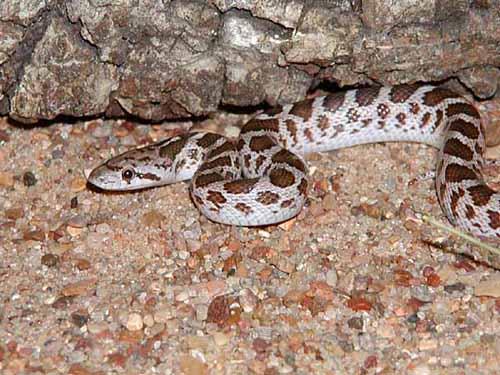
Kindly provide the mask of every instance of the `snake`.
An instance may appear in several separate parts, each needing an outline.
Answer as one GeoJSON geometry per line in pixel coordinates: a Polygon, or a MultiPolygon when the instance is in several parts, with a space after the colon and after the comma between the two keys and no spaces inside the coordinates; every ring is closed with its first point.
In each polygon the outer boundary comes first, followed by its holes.
{"type": "Polygon", "coordinates": [[[283,222],[296,216],[305,205],[310,179],[304,157],[307,153],[328,151],[363,144],[394,141],[423,143],[438,149],[436,168],[434,174],[436,191],[439,203],[450,223],[478,237],[500,240],[500,194],[486,184],[481,172],[484,165],[485,137],[480,115],[472,103],[458,93],[443,87],[423,84],[405,84],[394,86],[374,86],[337,92],[271,108],[257,115],[244,124],[237,139],[231,139],[219,134],[203,131],[173,136],[154,143],[127,151],[106,161],[92,170],[88,177],[89,183],[103,190],[124,191],[148,188],[190,180],[189,191],[193,202],[200,212],[213,222],[237,226],[263,226],[283,222]]]}

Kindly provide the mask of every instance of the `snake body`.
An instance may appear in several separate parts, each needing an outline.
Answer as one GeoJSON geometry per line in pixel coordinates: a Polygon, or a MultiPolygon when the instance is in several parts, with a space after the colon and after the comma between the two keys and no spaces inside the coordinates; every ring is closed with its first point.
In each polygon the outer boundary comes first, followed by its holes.
{"type": "Polygon", "coordinates": [[[373,87],[351,90],[310,99],[273,109],[257,116],[244,125],[235,143],[220,135],[202,132],[172,137],[150,145],[129,151],[110,159],[92,171],[88,178],[90,183],[105,190],[132,190],[168,184],[191,179],[190,192],[194,203],[203,214],[213,221],[230,225],[247,226],[265,225],[284,221],[298,214],[305,202],[308,186],[307,168],[301,156],[307,153],[333,150],[361,144],[392,141],[407,141],[424,143],[439,149],[435,177],[436,190],[440,205],[451,223],[477,236],[500,240],[500,195],[486,185],[481,174],[485,141],[479,114],[473,105],[460,95],[447,89],[426,85],[402,85],[390,87],[373,87]]]}

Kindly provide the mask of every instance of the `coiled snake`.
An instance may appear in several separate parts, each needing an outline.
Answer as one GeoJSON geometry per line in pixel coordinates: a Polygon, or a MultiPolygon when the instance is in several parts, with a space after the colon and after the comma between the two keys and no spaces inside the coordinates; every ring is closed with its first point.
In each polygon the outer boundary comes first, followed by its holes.
{"type": "Polygon", "coordinates": [[[450,90],[426,85],[402,85],[391,87],[376,87],[352,90],[306,100],[274,109],[259,115],[244,125],[237,141],[233,142],[220,135],[203,132],[177,136],[127,152],[110,159],[92,171],[88,178],[90,183],[105,190],[130,190],[158,186],[191,179],[190,193],[197,208],[211,220],[229,225],[248,226],[266,225],[286,220],[298,214],[305,202],[308,186],[307,168],[301,156],[307,153],[332,150],[367,143],[394,141],[407,141],[424,143],[439,148],[435,178],[435,184],[440,205],[451,223],[477,236],[500,240],[500,195],[485,184],[481,174],[485,145],[484,134],[478,112],[466,99],[450,90]]]}

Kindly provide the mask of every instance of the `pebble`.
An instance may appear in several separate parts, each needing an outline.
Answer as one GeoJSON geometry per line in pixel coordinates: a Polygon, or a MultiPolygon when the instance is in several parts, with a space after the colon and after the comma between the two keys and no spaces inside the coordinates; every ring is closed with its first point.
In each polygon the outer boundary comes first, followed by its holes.
{"type": "Polygon", "coordinates": [[[129,315],[126,325],[126,328],[130,331],[134,331],[141,330],[143,327],[143,320],[141,315],[137,313],[133,313],[129,315]]]}
{"type": "Polygon", "coordinates": [[[337,273],[335,269],[331,269],[327,272],[326,277],[326,282],[329,286],[334,287],[337,285],[338,277],[337,273]]]}
{"type": "Polygon", "coordinates": [[[161,306],[154,312],[153,317],[155,322],[158,323],[164,323],[173,318],[173,313],[170,306],[161,306]]]}
{"type": "Polygon", "coordinates": [[[418,345],[419,350],[422,351],[433,350],[437,348],[438,344],[437,340],[433,339],[421,339],[418,345]]]}
{"type": "Polygon", "coordinates": [[[166,217],[158,211],[156,210],[151,210],[143,215],[141,220],[144,225],[148,227],[155,227],[160,228],[162,221],[166,220],[166,217]]]}
{"type": "Polygon", "coordinates": [[[37,181],[38,182],[36,177],[35,176],[32,172],[28,171],[23,174],[23,179],[22,177],[23,183],[26,187],[30,187],[36,185],[37,181]]]}
{"type": "Polygon", "coordinates": [[[212,333],[212,336],[216,345],[220,347],[220,346],[224,346],[228,344],[230,341],[230,336],[222,332],[218,331],[212,333]]]}
{"type": "Polygon", "coordinates": [[[207,305],[199,304],[200,305],[196,305],[196,319],[201,322],[206,320],[208,315],[208,307],[207,305]]]}
{"type": "Polygon", "coordinates": [[[67,221],[68,226],[75,228],[82,228],[86,227],[87,223],[87,219],[84,216],[80,215],[76,215],[72,217],[67,221]]]}
{"type": "Polygon", "coordinates": [[[46,266],[49,267],[55,267],[59,262],[59,257],[56,255],[49,253],[48,254],[44,254],[41,259],[41,263],[46,266]]]}
{"type": "Polygon", "coordinates": [[[240,291],[239,299],[240,303],[240,304],[244,312],[249,313],[253,311],[257,305],[258,301],[258,299],[256,295],[249,289],[247,288],[240,291]]]}
{"type": "Polygon", "coordinates": [[[99,126],[95,127],[95,128],[92,133],[93,136],[97,138],[104,138],[109,137],[112,133],[112,129],[111,123],[105,122],[107,123],[103,123],[99,126]]]}
{"type": "Polygon", "coordinates": [[[500,298],[500,273],[496,273],[495,275],[486,280],[480,281],[474,288],[474,295],[479,296],[487,296],[496,298],[500,298]]]}
{"type": "Polygon", "coordinates": [[[95,287],[97,280],[96,278],[92,278],[84,280],[83,280],[76,282],[65,285],[60,293],[64,296],[76,296],[81,295],[85,293],[89,290],[95,287]]]}
{"type": "Polygon", "coordinates": [[[87,187],[87,180],[81,176],[80,176],[73,178],[70,182],[70,190],[74,193],[80,192],[85,190],[87,187]]]}
{"type": "Polygon", "coordinates": [[[70,234],[71,237],[78,237],[84,230],[84,229],[79,227],[67,226],[67,230],[68,234],[70,234]]]}
{"type": "Polygon", "coordinates": [[[96,226],[96,232],[102,234],[104,234],[112,232],[112,229],[110,225],[106,223],[101,223],[97,225],[96,226]]]}
{"type": "Polygon", "coordinates": [[[5,187],[10,187],[14,186],[14,174],[10,172],[0,172],[0,186],[5,187]]]}
{"type": "Polygon", "coordinates": [[[7,209],[6,209],[4,213],[5,213],[5,217],[9,218],[7,219],[16,220],[22,218],[24,215],[24,210],[20,207],[15,207],[7,209]]]}

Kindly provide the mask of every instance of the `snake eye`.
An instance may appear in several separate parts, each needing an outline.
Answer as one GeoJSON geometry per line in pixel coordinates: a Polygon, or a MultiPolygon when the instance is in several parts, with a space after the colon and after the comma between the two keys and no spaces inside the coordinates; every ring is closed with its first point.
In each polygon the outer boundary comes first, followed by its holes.
{"type": "Polygon", "coordinates": [[[135,173],[133,169],[127,168],[122,173],[122,178],[127,181],[130,181],[135,175],[135,173]]]}

